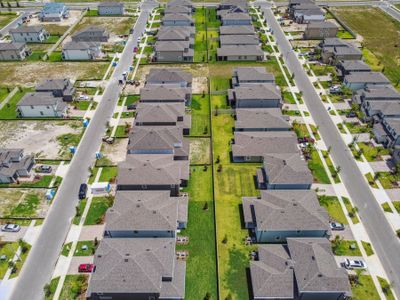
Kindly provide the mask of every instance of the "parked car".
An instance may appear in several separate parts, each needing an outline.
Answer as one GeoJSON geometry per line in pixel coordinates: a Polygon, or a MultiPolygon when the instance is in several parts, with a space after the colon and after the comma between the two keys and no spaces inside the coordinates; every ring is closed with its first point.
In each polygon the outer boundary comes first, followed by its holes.
{"type": "Polygon", "coordinates": [[[298,143],[313,143],[316,141],[312,138],[308,137],[301,137],[299,138],[298,139],[298,143]]]}
{"type": "Polygon", "coordinates": [[[350,112],[346,114],[346,117],[349,118],[353,118],[357,116],[358,115],[354,112],[350,112]]]}
{"type": "Polygon", "coordinates": [[[102,138],[102,141],[107,143],[109,144],[113,144],[114,142],[114,138],[112,137],[106,136],[102,138]]]}
{"type": "Polygon", "coordinates": [[[350,270],[353,269],[366,269],[367,267],[366,263],[362,260],[358,259],[359,260],[351,260],[347,258],[344,262],[344,264],[345,268],[350,270]]]}
{"type": "Polygon", "coordinates": [[[341,87],[338,85],[333,85],[335,86],[331,86],[329,89],[329,93],[333,94],[337,94],[341,93],[341,87]]]}
{"type": "Polygon", "coordinates": [[[344,224],[337,222],[330,222],[330,226],[331,230],[340,231],[345,229],[345,228],[344,224]]]}
{"type": "Polygon", "coordinates": [[[89,96],[84,94],[80,94],[82,95],[79,95],[78,100],[82,100],[86,101],[89,100],[89,96]]]}
{"type": "Polygon", "coordinates": [[[86,183],[82,183],[80,186],[79,193],[79,199],[85,199],[87,194],[87,191],[88,187],[86,183]]]}
{"type": "Polygon", "coordinates": [[[78,268],[78,272],[81,273],[91,273],[93,272],[95,267],[94,264],[80,264],[78,268]]]}
{"type": "Polygon", "coordinates": [[[20,225],[14,224],[6,224],[1,227],[1,231],[8,232],[19,232],[21,228],[20,225]]]}
{"type": "Polygon", "coordinates": [[[127,110],[132,110],[136,109],[136,104],[129,104],[131,105],[127,105],[127,110]]]}
{"type": "Polygon", "coordinates": [[[37,168],[37,172],[44,173],[51,173],[52,171],[52,167],[47,165],[42,165],[37,168]]]}

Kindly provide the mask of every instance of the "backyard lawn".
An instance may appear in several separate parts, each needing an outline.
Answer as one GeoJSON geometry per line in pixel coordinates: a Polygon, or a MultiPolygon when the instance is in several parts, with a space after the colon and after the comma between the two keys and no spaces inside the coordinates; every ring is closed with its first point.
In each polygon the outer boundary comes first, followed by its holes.
{"type": "Polygon", "coordinates": [[[4,27],[16,18],[17,16],[15,12],[0,12],[0,28],[2,28],[4,27]]]}
{"type": "Polygon", "coordinates": [[[399,83],[400,79],[400,48],[398,44],[400,37],[400,23],[389,16],[378,8],[362,7],[344,7],[336,8],[331,8],[341,20],[357,33],[363,36],[363,43],[364,47],[372,51],[375,56],[380,60],[380,64],[384,66],[384,73],[395,85],[399,83]],[[373,20],[374,26],[371,26],[371,20],[373,20]]]}
{"type": "Polygon", "coordinates": [[[13,119],[17,118],[17,114],[16,109],[18,103],[25,94],[26,93],[31,90],[23,89],[21,89],[16,92],[3,107],[0,111],[0,119],[13,119]]]}
{"type": "Polygon", "coordinates": [[[212,171],[210,166],[206,171],[203,167],[190,166],[191,174],[188,187],[183,190],[189,194],[188,228],[181,231],[180,235],[189,237],[189,245],[177,246],[177,249],[184,249],[189,251],[189,257],[186,268],[186,292],[185,299],[205,299],[206,294],[209,293],[212,299],[217,299],[217,280],[216,261],[214,212],[214,208],[212,188],[212,171]]]}
{"type": "Polygon", "coordinates": [[[209,117],[210,111],[210,98],[208,94],[202,95],[198,94],[192,96],[192,100],[190,108],[192,109],[191,113],[192,123],[190,131],[190,136],[210,136],[210,121],[209,117]]]}

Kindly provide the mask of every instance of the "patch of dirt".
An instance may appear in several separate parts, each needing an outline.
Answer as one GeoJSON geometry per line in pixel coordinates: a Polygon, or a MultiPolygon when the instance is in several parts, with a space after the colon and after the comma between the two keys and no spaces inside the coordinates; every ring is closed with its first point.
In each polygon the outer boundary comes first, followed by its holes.
{"type": "Polygon", "coordinates": [[[190,164],[209,164],[211,163],[210,144],[210,139],[208,138],[191,138],[190,141],[190,164]]]}
{"type": "Polygon", "coordinates": [[[82,129],[81,121],[11,121],[13,122],[1,121],[0,126],[2,129],[0,132],[0,148],[20,148],[24,149],[25,154],[34,154],[36,158],[55,159],[66,158],[62,156],[68,155],[67,150],[62,147],[57,140],[57,137],[66,134],[79,134],[82,129]]]}
{"type": "Polygon", "coordinates": [[[102,148],[101,146],[101,151],[104,156],[111,161],[113,165],[117,165],[120,162],[124,161],[126,158],[128,142],[129,141],[126,137],[122,139],[120,138],[115,140],[114,144],[110,145],[110,144],[103,143],[102,148]]]}
{"type": "Polygon", "coordinates": [[[36,196],[40,200],[38,205],[34,204],[36,213],[33,215],[29,215],[29,217],[45,217],[48,209],[49,205],[45,197],[46,189],[26,189],[6,188],[2,188],[0,191],[0,216],[3,217],[11,216],[12,217],[20,217],[23,215],[16,215],[11,211],[19,205],[23,205],[30,206],[27,200],[27,195],[36,196]]]}
{"type": "Polygon", "coordinates": [[[64,19],[63,19],[59,22],[44,22],[40,21],[37,17],[31,18],[29,24],[30,26],[39,25],[51,25],[68,26],[68,27],[72,25],[77,21],[80,16],[82,12],[80,11],[70,10],[70,14],[68,18],[64,19]]]}
{"type": "Polygon", "coordinates": [[[129,34],[129,30],[133,25],[136,20],[136,17],[84,17],[77,25],[74,29],[73,32],[83,29],[88,26],[97,26],[105,28],[110,34],[118,35],[122,35],[129,34]]]}

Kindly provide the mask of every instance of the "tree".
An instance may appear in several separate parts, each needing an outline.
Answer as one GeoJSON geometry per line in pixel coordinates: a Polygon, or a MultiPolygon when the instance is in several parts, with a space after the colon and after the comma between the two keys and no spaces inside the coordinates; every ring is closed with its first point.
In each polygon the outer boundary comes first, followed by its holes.
{"type": "Polygon", "coordinates": [[[81,215],[79,206],[76,206],[75,209],[76,211],[75,216],[78,217],[81,215]]]}
{"type": "Polygon", "coordinates": [[[208,166],[206,165],[204,165],[203,170],[205,173],[208,169],[208,166]]]}
{"type": "Polygon", "coordinates": [[[227,244],[228,240],[228,238],[226,234],[225,235],[222,241],[223,244],[227,244]]]}
{"type": "Polygon", "coordinates": [[[208,202],[205,202],[204,207],[203,205],[203,210],[208,210],[208,202]]]}
{"type": "Polygon", "coordinates": [[[211,299],[211,295],[210,292],[207,292],[204,298],[204,300],[210,300],[211,299]]]}
{"type": "Polygon", "coordinates": [[[44,288],[43,288],[45,296],[48,297],[50,297],[51,293],[50,284],[46,283],[48,284],[45,284],[44,288]]]}
{"type": "Polygon", "coordinates": [[[220,156],[218,155],[216,160],[216,164],[219,164],[220,160],[220,156]]]}

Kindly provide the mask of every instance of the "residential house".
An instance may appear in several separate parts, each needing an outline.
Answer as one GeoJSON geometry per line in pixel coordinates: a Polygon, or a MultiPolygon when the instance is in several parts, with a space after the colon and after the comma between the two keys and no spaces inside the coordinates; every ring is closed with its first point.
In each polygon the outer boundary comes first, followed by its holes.
{"type": "Polygon", "coordinates": [[[228,11],[220,15],[221,21],[223,26],[238,25],[252,25],[252,19],[248,13],[238,12],[232,12],[228,11]]]}
{"type": "Polygon", "coordinates": [[[191,122],[191,116],[185,112],[185,104],[181,102],[169,103],[153,103],[141,102],[136,106],[135,126],[176,126],[183,129],[183,134],[187,136],[190,132],[191,122]]]}
{"type": "Polygon", "coordinates": [[[374,124],[373,132],[374,138],[378,143],[382,143],[385,147],[392,148],[400,146],[400,118],[392,118],[386,117],[382,119],[381,123],[374,124]]]}
{"type": "Polygon", "coordinates": [[[291,125],[289,123],[289,117],[282,115],[281,108],[259,108],[255,109],[253,108],[249,109],[245,108],[237,108],[236,112],[235,131],[287,131],[291,129],[291,125]]]}
{"type": "Polygon", "coordinates": [[[192,86],[192,74],[188,72],[184,71],[180,69],[168,68],[169,69],[164,68],[160,69],[156,68],[152,68],[149,73],[146,77],[145,87],[149,87],[151,85],[160,85],[175,88],[179,87],[183,88],[187,88],[192,86]]]}
{"type": "Polygon", "coordinates": [[[357,47],[352,44],[345,41],[339,38],[326,38],[321,45],[321,57],[323,62],[328,64],[337,65],[340,61],[351,60],[362,60],[363,55],[361,51],[357,47]]]}
{"type": "Polygon", "coordinates": [[[38,17],[42,22],[58,22],[65,18],[69,18],[69,10],[67,6],[63,3],[59,2],[46,2],[42,10],[39,14],[38,17]]]}
{"type": "Polygon", "coordinates": [[[167,7],[183,6],[191,8],[193,7],[193,3],[191,1],[187,0],[172,0],[167,3],[167,7]]]}
{"type": "Polygon", "coordinates": [[[101,15],[123,15],[124,13],[124,3],[120,2],[100,2],[98,5],[98,14],[101,15]]]}
{"type": "Polygon", "coordinates": [[[132,155],[128,155],[125,161],[118,164],[117,186],[117,190],[132,190],[151,191],[164,190],[169,191],[171,196],[180,196],[180,187],[186,186],[189,178],[189,162],[182,160],[174,160],[172,154],[152,154],[148,155],[144,154],[134,154],[132,155]]]}
{"type": "Polygon", "coordinates": [[[296,5],[290,9],[290,14],[294,21],[298,23],[300,23],[321,22],[325,20],[325,13],[318,5],[311,3],[302,3],[298,5],[296,5]]]}
{"type": "Polygon", "coordinates": [[[362,109],[365,114],[365,121],[374,120],[374,119],[378,121],[386,117],[391,118],[400,118],[400,101],[364,101],[361,106],[362,109]]]}
{"type": "Polygon", "coordinates": [[[9,33],[13,42],[25,43],[29,42],[34,43],[40,43],[46,41],[49,37],[50,35],[42,25],[39,25],[35,26],[22,26],[15,28],[9,30],[9,33]]]}
{"type": "Polygon", "coordinates": [[[17,112],[19,117],[26,118],[31,118],[54,117],[63,117],[66,115],[68,107],[67,103],[65,103],[61,97],[55,97],[52,92],[35,92],[25,94],[17,104],[17,112]]]}
{"type": "Polygon", "coordinates": [[[263,190],[260,197],[242,197],[242,206],[245,228],[252,231],[258,243],[282,243],[286,242],[287,238],[298,237],[330,237],[329,219],[327,212],[324,208],[320,206],[316,193],[312,190],[263,190]]]}
{"type": "Polygon", "coordinates": [[[13,60],[23,60],[27,57],[32,53],[30,49],[27,47],[25,43],[16,42],[13,42],[9,43],[0,43],[0,60],[4,61],[13,60]]]}
{"type": "Polygon", "coordinates": [[[156,40],[159,41],[189,41],[191,45],[194,45],[195,28],[192,26],[162,26],[158,31],[156,36],[156,40]]]}
{"type": "Polygon", "coordinates": [[[279,88],[275,84],[267,83],[261,84],[255,84],[235,87],[228,90],[228,100],[231,106],[235,106],[237,108],[277,108],[281,107],[281,100],[282,102],[281,94],[279,88]]]}
{"type": "Polygon", "coordinates": [[[140,102],[147,103],[179,103],[181,102],[186,104],[190,103],[191,97],[191,88],[171,87],[167,85],[152,85],[150,84],[140,90],[140,102]]]}
{"type": "Polygon", "coordinates": [[[351,74],[349,73],[364,72],[368,72],[372,71],[368,64],[361,60],[348,60],[344,61],[340,61],[336,66],[336,71],[339,77],[339,78],[343,80],[344,76],[351,74]]]}
{"type": "Polygon", "coordinates": [[[177,197],[171,197],[169,191],[117,191],[113,206],[107,210],[105,218],[106,225],[104,231],[104,238],[117,238],[164,237],[176,237],[176,229],[182,229],[186,227],[188,215],[188,196],[184,195],[177,197]]]}
{"type": "Polygon", "coordinates": [[[71,82],[68,78],[63,78],[65,79],[49,79],[42,82],[36,87],[36,92],[51,92],[56,97],[61,97],[65,101],[71,101],[73,100],[73,96],[76,91],[76,90],[71,82]]]}
{"type": "Polygon", "coordinates": [[[192,13],[192,7],[182,5],[170,6],[170,5],[166,7],[164,11],[164,15],[173,14],[184,14],[191,15],[192,13]]]}
{"type": "Polygon", "coordinates": [[[380,72],[355,72],[344,76],[344,82],[343,80],[344,85],[354,91],[360,90],[366,88],[367,86],[369,87],[380,86],[385,86],[390,85],[390,81],[380,72]]]}
{"type": "Polygon", "coordinates": [[[299,149],[297,143],[297,135],[292,131],[278,131],[256,132],[244,132],[234,131],[234,142],[232,145],[232,158],[234,162],[262,162],[264,157],[269,154],[278,153],[299,153],[299,149]]]}
{"type": "Polygon", "coordinates": [[[266,153],[263,159],[263,168],[257,169],[257,184],[259,189],[278,190],[291,190],[310,189],[313,182],[313,177],[304,158],[297,152],[293,153],[266,153]]]}
{"type": "Polygon", "coordinates": [[[17,182],[19,177],[29,177],[31,169],[35,163],[34,157],[30,155],[23,155],[23,149],[10,149],[0,148],[0,183],[4,183],[8,184],[17,182]]]}
{"type": "Polygon", "coordinates": [[[275,83],[275,78],[273,74],[267,73],[265,67],[239,67],[234,69],[232,79],[232,86],[240,86],[252,84],[275,83]]]}
{"type": "Polygon", "coordinates": [[[175,13],[177,14],[168,14],[163,17],[162,22],[161,22],[163,26],[191,26],[194,24],[191,16],[187,14],[175,13]]]}
{"type": "Polygon", "coordinates": [[[317,21],[315,22],[309,22],[306,27],[304,34],[304,38],[307,39],[320,39],[331,38],[336,37],[336,36],[338,32],[338,28],[336,24],[332,22],[328,21],[317,21]]]}
{"type": "Polygon", "coordinates": [[[86,293],[86,298],[91,300],[110,299],[170,299],[183,300],[185,296],[185,284],[186,262],[176,258],[175,248],[176,238],[104,238],[100,243],[94,255],[93,263],[96,267],[90,277],[88,287],[86,293]]]}
{"type": "Polygon", "coordinates": [[[288,6],[289,10],[292,8],[293,8],[298,5],[305,4],[314,4],[316,3],[312,0],[289,0],[288,6]]]}
{"type": "Polygon", "coordinates": [[[107,42],[109,38],[109,34],[104,28],[96,26],[88,26],[83,29],[73,34],[71,38],[73,42],[107,42]]]}
{"type": "Polygon", "coordinates": [[[183,138],[183,128],[176,126],[134,126],[129,135],[128,154],[172,154],[175,160],[188,160],[189,156],[189,141],[183,138]]]}
{"type": "Polygon", "coordinates": [[[246,0],[222,0],[218,7],[219,10],[229,10],[235,8],[239,8],[246,9],[248,5],[246,0]]]}
{"type": "Polygon", "coordinates": [[[227,26],[219,26],[220,36],[227,35],[253,35],[255,31],[254,32],[254,27],[251,25],[241,25],[243,26],[235,25],[231,25],[227,26]]]}
{"type": "Polygon", "coordinates": [[[262,61],[264,58],[264,53],[258,45],[230,45],[226,46],[222,46],[219,48],[217,48],[217,59],[220,61],[262,61]]]}
{"type": "Polygon", "coordinates": [[[154,48],[156,61],[161,62],[192,62],[193,60],[194,52],[193,45],[188,41],[157,41],[154,48]]]}
{"type": "Polygon", "coordinates": [[[101,51],[100,44],[95,42],[76,42],[72,41],[65,44],[62,49],[62,56],[63,60],[93,60],[97,58],[101,55],[101,51]]]}
{"type": "Polygon", "coordinates": [[[259,45],[260,43],[259,39],[258,38],[255,34],[251,35],[224,35],[220,36],[220,45],[221,47],[225,46],[238,45],[259,45]]]}
{"type": "Polygon", "coordinates": [[[400,93],[397,91],[391,86],[368,86],[363,90],[359,90],[354,93],[352,98],[352,102],[357,104],[361,104],[366,101],[396,101],[400,100],[400,93]]]}
{"type": "Polygon", "coordinates": [[[250,272],[252,291],[254,299],[289,299],[293,300],[297,299],[308,300],[316,299],[333,300],[344,300],[351,296],[351,288],[346,270],[342,267],[338,267],[337,263],[332,252],[330,240],[324,238],[287,238],[287,245],[274,244],[272,245],[259,245],[258,250],[258,260],[250,262],[250,272]]]}

